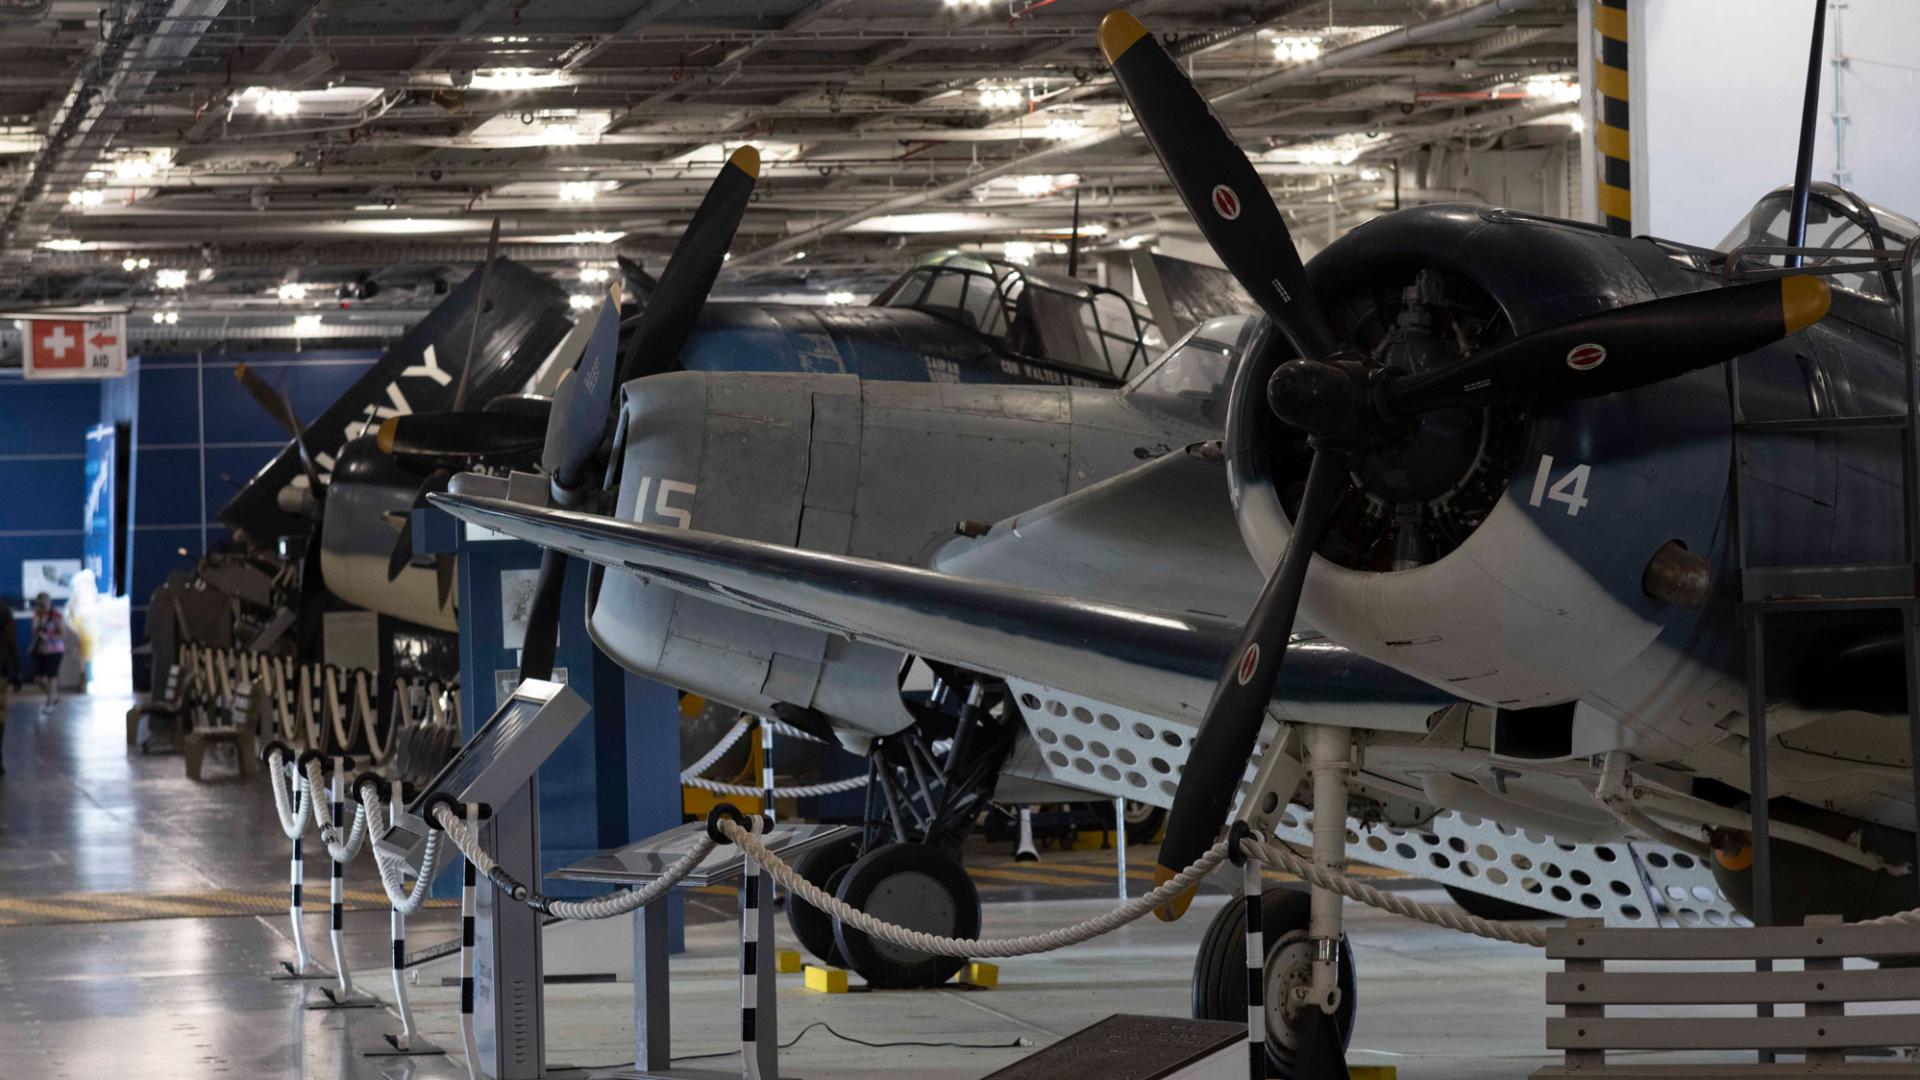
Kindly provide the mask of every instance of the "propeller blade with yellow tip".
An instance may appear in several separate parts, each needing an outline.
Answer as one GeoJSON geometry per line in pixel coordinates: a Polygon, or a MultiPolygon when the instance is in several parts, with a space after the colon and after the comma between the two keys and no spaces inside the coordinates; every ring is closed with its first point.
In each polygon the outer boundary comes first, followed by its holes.
{"type": "Polygon", "coordinates": [[[1302,357],[1321,358],[1333,352],[1337,344],[1308,282],[1303,265],[1284,219],[1248,158],[1185,74],[1138,20],[1123,10],[1107,14],[1099,29],[1100,45],[1142,130],[1207,241],[1233,275],[1291,341],[1302,357]]]}
{"type": "MultiPolygon", "coordinates": [[[[577,505],[586,489],[589,470],[613,418],[619,387],[632,379],[673,369],[721,268],[757,182],[760,164],[756,148],[744,145],[732,153],[695,212],[650,295],[629,342],[625,358],[616,369],[613,362],[618,345],[618,314],[611,299],[600,306],[594,331],[575,369],[566,375],[556,393],[552,424],[543,455],[556,501],[563,506],[577,505]]],[[[550,678],[557,635],[560,600],[566,573],[566,556],[551,550],[544,553],[532,600],[522,655],[521,677],[550,678]]]]}
{"type": "Polygon", "coordinates": [[[1795,276],[1700,290],[1603,311],[1536,330],[1440,369],[1392,379],[1382,389],[1383,404],[1391,414],[1406,415],[1439,408],[1491,405],[1539,406],[1632,390],[1733,359],[1810,326],[1826,314],[1832,293],[1818,276],[1795,276]]]}

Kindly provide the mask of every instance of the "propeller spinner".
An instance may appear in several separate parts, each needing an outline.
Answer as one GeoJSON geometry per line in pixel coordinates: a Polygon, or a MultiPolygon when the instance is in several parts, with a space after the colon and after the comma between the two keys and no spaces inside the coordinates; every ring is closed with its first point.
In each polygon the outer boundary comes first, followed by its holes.
{"type": "MultiPolygon", "coordinates": [[[[1309,434],[1314,453],[1287,550],[1263,589],[1207,706],[1179,784],[1157,862],[1156,884],[1166,881],[1201,855],[1219,833],[1256,742],[1281,669],[1309,566],[1354,461],[1412,419],[1436,409],[1501,405],[1536,408],[1643,387],[1733,358],[1809,326],[1825,314],[1831,294],[1819,278],[1797,277],[1710,289],[1605,311],[1534,331],[1444,368],[1409,376],[1370,366],[1335,338],[1279,211],[1249,161],[1195,88],[1137,18],[1117,10],[1102,20],[1100,44],[1150,144],[1215,252],[1294,346],[1300,357],[1279,366],[1266,388],[1275,415],[1309,434]]],[[[1180,917],[1191,902],[1191,891],[1156,912],[1165,921],[1180,917]]]]}

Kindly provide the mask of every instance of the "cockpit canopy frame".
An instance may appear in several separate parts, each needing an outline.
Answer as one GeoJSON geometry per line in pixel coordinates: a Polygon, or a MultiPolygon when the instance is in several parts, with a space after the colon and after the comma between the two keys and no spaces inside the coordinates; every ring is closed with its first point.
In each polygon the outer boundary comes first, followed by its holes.
{"type": "Polygon", "coordinates": [[[1066,276],[1042,272],[976,253],[950,250],[925,257],[874,298],[874,306],[907,307],[932,313],[996,340],[1011,353],[1052,366],[1114,382],[1124,382],[1153,359],[1165,342],[1148,314],[1126,296],[1114,290],[1066,276]]]}

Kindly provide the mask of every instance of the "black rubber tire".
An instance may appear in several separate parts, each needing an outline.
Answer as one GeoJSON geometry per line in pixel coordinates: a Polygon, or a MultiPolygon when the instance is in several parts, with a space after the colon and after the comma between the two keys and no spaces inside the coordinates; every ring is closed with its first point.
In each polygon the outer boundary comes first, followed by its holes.
{"type": "MultiPolygon", "coordinates": [[[[797,896],[787,894],[786,909],[789,926],[802,947],[816,959],[830,966],[844,967],[843,959],[839,955],[832,918],[797,896]]],[[[860,836],[856,833],[842,840],[806,851],[794,862],[794,869],[808,881],[832,894],[837,884],[836,874],[850,866],[857,859],[860,836]]]]}
{"type": "Polygon", "coordinates": [[[1220,939],[1230,928],[1239,933],[1242,920],[1222,918],[1217,914],[1208,924],[1196,955],[1194,974],[1192,978],[1190,1010],[1196,1019],[1222,1016],[1223,1008],[1219,1000],[1219,983],[1218,970],[1226,947],[1220,939]]]}
{"type": "Polygon", "coordinates": [[[1556,914],[1540,910],[1505,899],[1490,896],[1452,885],[1443,885],[1444,889],[1455,904],[1470,915],[1494,921],[1532,921],[1559,918],[1556,914]]]}
{"type": "MultiPolygon", "coordinates": [[[[1217,913],[1203,938],[1202,951],[1196,958],[1192,1001],[1196,1018],[1246,1023],[1245,898],[1236,898],[1217,913]]],[[[1307,928],[1310,914],[1310,895],[1299,890],[1270,889],[1263,894],[1261,907],[1263,940],[1271,951],[1285,934],[1307,928]]],[[[1343,934],[1339,978],[1342,1002],[1334,1018],[1345,1046],[1350,1042],[1358,1003],[1355,972],[1350,945],[1343,934]]],[[[1285,1080],[1292,1080],[1292,1064],[1270,1039],[1267,1049],[1268,1074],[1285,1080]]]]}
{"type": "MultiPolygon", "coordinates": [[[[896,843],[876,848],[847,869],[836,891],[838,900],[899,925],[946,937],[971,938],[980,935],[981,906],[976,886],[956,858],[945,851],[922,844],[896,843]],[[923,905],[929,889],[944,895],[945,919],[923,905]],[[918,903],[911,891],[922,894],[918,903]]],[[[967,959],[920,953],[870,938],[867,934],[836,921],[836,941],[848,967],[876,989],[930,988],[945,983],[966,965],[967,959]]]]}

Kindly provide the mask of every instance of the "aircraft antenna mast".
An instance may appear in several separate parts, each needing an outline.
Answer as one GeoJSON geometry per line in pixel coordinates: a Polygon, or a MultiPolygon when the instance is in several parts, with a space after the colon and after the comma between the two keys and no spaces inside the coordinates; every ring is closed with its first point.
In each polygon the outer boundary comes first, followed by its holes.
{"type": "MultiPolygon", "coordinates": [[[[1810,190],[1813,152],[1820,93],[1820,80],[1824,54],[1824,36],[1827,0],[1815,0],[1815,15],[1811,38],[1809,66],[1801,120],[1789,226],[1788,245],[1794,247],[1804,247],[1810,190]]],[[[1789,255],[1788,266],[1800,266],[1802,261],[1799,255],[1789,255]]]]}

